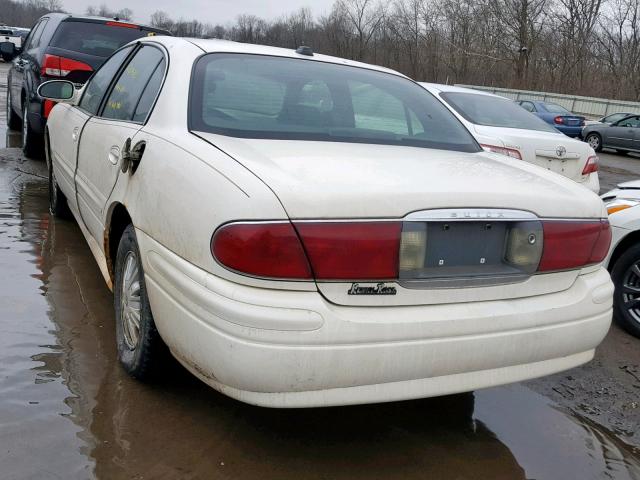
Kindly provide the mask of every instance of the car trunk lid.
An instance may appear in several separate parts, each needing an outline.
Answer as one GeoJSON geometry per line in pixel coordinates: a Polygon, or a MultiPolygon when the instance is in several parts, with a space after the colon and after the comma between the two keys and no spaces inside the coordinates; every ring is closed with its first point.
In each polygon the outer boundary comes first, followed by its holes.
{"type": "Polygon", "coordinates": [[[523,160],[569,178],[575,181],[583,181],[582,173],[591,151],[586,143],[577,141],[559,133],[542,132],[519,129],[512,129],[508,132],[501,128],[499,133],[495,127],[480,126],[475,126],[477,133],[501,138],[506,147],[516,148],[521,154],[523,160]]]}
{"type": "Polygon", "coordinates": [[[516,165],[508,158],[484,153],[470,154],[419,148],[348,143],[241,139],[197,132],[200,136],[238,161],[266,183],[275,193],[306,242],[305,222],[411,222],[415,227],[429,229],[431,241],[423,269],[400,278],[362,281],[358,279],[317,281],[319,290],[329,301],[344,305],[411,305],[494,300],[544,294],[569,288],[577,276],[577,271],[533,275],[529,272],[492,281],[474,282],[474,268],[499,277],[506,272],[487,272],[492,268],[498,268],[508,231],[523,218],[535,220],[539,217],[599,218],[604,216],[602,204],[598,197],[573,183],[521,162],[516,165]],[[440,259],[450,268],[436,279],[430,273],[439,267],[440,259]],[[455,223],[455,218],[443,217],[454,212],[465,222],[455,223]],[[475,256],[486,261],[474,266],[475,256]],[[444,229],[444,218],[449,218],[449,229],[444,229]]]}

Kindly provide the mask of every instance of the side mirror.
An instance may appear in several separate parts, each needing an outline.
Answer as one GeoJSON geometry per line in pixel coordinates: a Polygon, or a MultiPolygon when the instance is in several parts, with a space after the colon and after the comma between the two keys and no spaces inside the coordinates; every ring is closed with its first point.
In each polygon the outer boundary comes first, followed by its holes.
{"type": "Polygon", "coordinates": [[[16,47],[12,42],[2,42],[0,45],[0,55],[5,61],[9,61],[16,57],[19,52],[16,47]]]}
{"type": "Polygon", "coordinates": [[[53,80],[42,83],[38,88],[37,92],[40,97],[58,102],[69,103],[74,104],[76,97],[76,90],[74,84],[71,82],[63,80],[53,80]]]}

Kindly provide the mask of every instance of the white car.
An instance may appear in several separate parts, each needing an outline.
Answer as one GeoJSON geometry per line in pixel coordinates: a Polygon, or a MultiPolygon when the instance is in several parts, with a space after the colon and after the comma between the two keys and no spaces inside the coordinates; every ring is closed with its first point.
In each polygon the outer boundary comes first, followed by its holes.
{"type": "Polygon", "coordinates": [[[536,116],[531,114],[509,99],[478,90],[438,84],[421,83],[421,85],[445,104],[471,132],[485,150],[505,155],[517,160],[523,160],[560,174],[575,181],[596,193],[599,193],[598,159],[593,148],[584,142],[568,137],[536,116]]]}
{"type": "Polygon", "coordinates": [[[611,237],[602,201],[591,192],[562,177],[523,162],[516,165],[505,156],[485,153],[463,125],[437,100],[408,78],[386,69],[312,53],[307,47],[291,50],[222,41],[153,37],[128,45],[113,54],[78,93],[69,82],[53,81],[40,86],[40,95],[59,102],[48,119],[46,136],[50,170],[50,209],[56,215],[72,211],[115,297],[116,335],[120,361],[128,372],[140,379],[160,370],[164,344],[187,369],[217,390],[242,401],[271,407],[305,407],[389,401],[461,392],[551,374],[589,361],[611,325],[613,286],[602,264],[611,237]]]}
{"type": "Polygon", "coordinates": [[[601,195],[607,209],[612,229],[612,241],[610,251],[606,261],[615,285],[614,306],[616,317],[628,331],[636,336],[640,337],[640,207],[640,180],[636,180],[619,184],[617,188],[601,195]]]}

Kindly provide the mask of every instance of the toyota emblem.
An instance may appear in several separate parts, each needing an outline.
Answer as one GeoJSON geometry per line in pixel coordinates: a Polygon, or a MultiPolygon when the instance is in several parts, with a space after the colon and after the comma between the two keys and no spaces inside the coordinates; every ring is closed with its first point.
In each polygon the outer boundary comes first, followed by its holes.
{"type": "Polygon", "coordinates": [[[558,157],[563,157],[566,153],[566,148],[563,146],[558,146],[556,149],[556,153],[558,157]]]}

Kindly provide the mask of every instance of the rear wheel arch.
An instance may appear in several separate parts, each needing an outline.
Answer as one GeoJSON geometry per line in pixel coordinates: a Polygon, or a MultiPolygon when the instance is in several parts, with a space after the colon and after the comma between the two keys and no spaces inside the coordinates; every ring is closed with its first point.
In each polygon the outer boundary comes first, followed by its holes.
{"type": "Polygon", "coordinates": [[[115,279],[115,265],[119,243],[122,236],[128,225],[133,224],[132,219],[125,205],[116,201],[110,208],[110,214],[108,215],[107,226],[104,235],[104,248],[107,266],[112,283],[115,279]]]}
{"type": "Polygon", "coordinates": [[[607,268],[611,272],[619,258],[632,246],[636,244],[640,244],[640,229],[629,234],[622,239],[615,248],[611,255],[607,268]]]}

